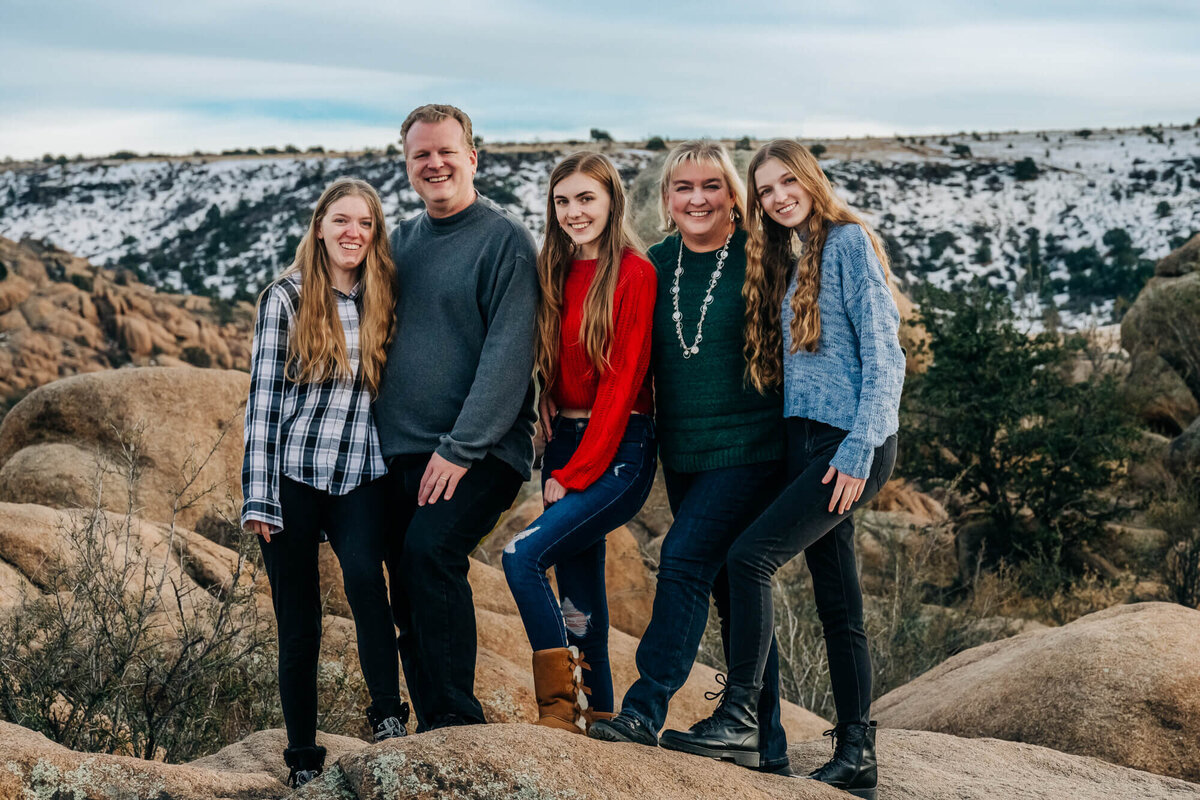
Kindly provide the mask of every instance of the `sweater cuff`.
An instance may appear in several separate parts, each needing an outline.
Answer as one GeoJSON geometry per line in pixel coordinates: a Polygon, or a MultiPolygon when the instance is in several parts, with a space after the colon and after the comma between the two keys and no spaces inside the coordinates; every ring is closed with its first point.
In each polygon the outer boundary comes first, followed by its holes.
{"type": "Polygon", "coordinates": [[[272,527],[275,532],[282,531],[283,525],[281,508],[279,503],[263,499],[248,499],[243,504],[241,515],[241,524],[244,530],[249,521],[261,521],[272,527]]]}
{"type": "Polygon", "coordinates": [[[841,473],[857,479],[865,479],[869,476],[875,450],[867,444],[853,441],[848,436],[839,446],[830,464],[841,473]]]}
{"type": "Polygon", "coordinates": [[[473,457],[467,448],[456,442],[448,435],[442,435],[440,445],[435,449],[435,453],[454,465],[464,468],[469,468],[487,453],[482,453],[477,457],[473,457]]]}

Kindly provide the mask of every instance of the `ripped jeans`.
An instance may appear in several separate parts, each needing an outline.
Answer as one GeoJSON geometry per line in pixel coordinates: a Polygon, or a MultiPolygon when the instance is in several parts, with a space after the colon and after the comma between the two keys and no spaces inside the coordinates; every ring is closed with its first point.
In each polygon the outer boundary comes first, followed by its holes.
{"type": "MultiPolygon", "coordinates": [[[[582,491],[569,492],[505,545],[502,558],[504,570],[533,651],[577,645],[591,669],[584,676],[585,685],[591,689],[590,706],[598,711],[612,711],[614,701],[608,651],[608,613],[605,582],[605,536],[628,521],[640,510],[650,492],[656,469],[656,445],[653,422],[649,416],[632,413],[614,459],[599,479],[582,491]],[[552,593],[546,571],[554,566],[560,599],[552,593]]],[[[552,439],[546,444],[541,475],[544,484],[552,472],[566,465],[582,439],[589,420],[559,417],[554,420],[552,439]]]]}

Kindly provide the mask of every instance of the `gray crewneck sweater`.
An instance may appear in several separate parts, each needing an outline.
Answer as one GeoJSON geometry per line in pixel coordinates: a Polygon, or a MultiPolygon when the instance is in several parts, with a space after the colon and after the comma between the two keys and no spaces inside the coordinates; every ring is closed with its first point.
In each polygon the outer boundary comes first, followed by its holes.
{"type": "Polygon", "coordinates": [[[398,291],[396,333],[390,347],[382,387],[373,408],[384,457],[435,452],[459,466],[470,466],[491,452],[528,480],[533,458],[532,438],[536,419],[532,378],[537,297],[536,254],[533,238],[520,222],[481,194],[471,206],[448,218],[434,219],[424,212],[400,223],[389,240],[397,270],[398,291]]]}

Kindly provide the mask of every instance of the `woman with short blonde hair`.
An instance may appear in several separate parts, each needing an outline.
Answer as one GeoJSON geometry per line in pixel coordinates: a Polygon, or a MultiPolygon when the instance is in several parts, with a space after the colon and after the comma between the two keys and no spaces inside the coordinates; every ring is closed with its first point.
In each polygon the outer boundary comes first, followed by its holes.
{"type": "MultiPolygon", "coordinates": [[[[729,616],[728,586],[722,565],[733,540],[773,498],[782,480],[782,405],[778,389],[760,392],[744,383],[745,309],[741,291],[745,273],[745,189],[724,146],[708,140],[684,141],[669,153],[662,171],[659,200],[663,227],[671,233],[648,252],[659,274],[653,338],[656,419],[665,484],[674,521],[662,544],[652,618],[636,652],[640,677],[625,695],[618,716],[595,724],[588,735],[611,741],[656,745],[670,699],[688,678],[707,621],[710,593],[715,599],[724,634],[729,616]]],[[[739,754],[739,763],[766,771],[789,774],[786,736],[781,725],[776,650],[772,647],[767,682],[756,711],[764,732],[753,753],[739,754]]]]}

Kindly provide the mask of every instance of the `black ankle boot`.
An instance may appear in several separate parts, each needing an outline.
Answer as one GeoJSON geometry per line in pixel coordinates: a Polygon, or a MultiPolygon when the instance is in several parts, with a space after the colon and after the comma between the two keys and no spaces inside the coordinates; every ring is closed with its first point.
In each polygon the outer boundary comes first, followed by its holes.
{"type": "Polygon", "coordinates": [[[877,723],[873,721],[868,723],[855,722],[840,723],[833,729],[826,731],[825,735],[832,736],[835,747],[833,758],[807,777],[823,782],[863,800],[876,800],[877,768],[875,743],[877,723]]]}
{"type": "Polygon", "coordinates": [[[660,745],[665,748],[725,760],[731,760],[742,766],[756,768],[760,764],[757,710],[760,690],[731,685],[725,688],[720,704],[711,716],[694,724],[687,732],[671,730],[665,731],[660,738],[660,745]]]}
{"type": "Polygon", "coordinates": [[[322,773],[326,752],[324,747],[315,745],[303,747],[289,747],[284,752],[284,760],[289,769],[288,785],[293,788],[299,787],[313,780],[322,773]]]}
{"type": "Polygon", "coordinates": [[[367,708],[367,718],[373,733],[373,740],[377,742],[405,736],[407,731],[405,726],[408,720],[410,712],[408,703],[397,697],[387,698],[380,702],[374,702],[367,708]]]}

